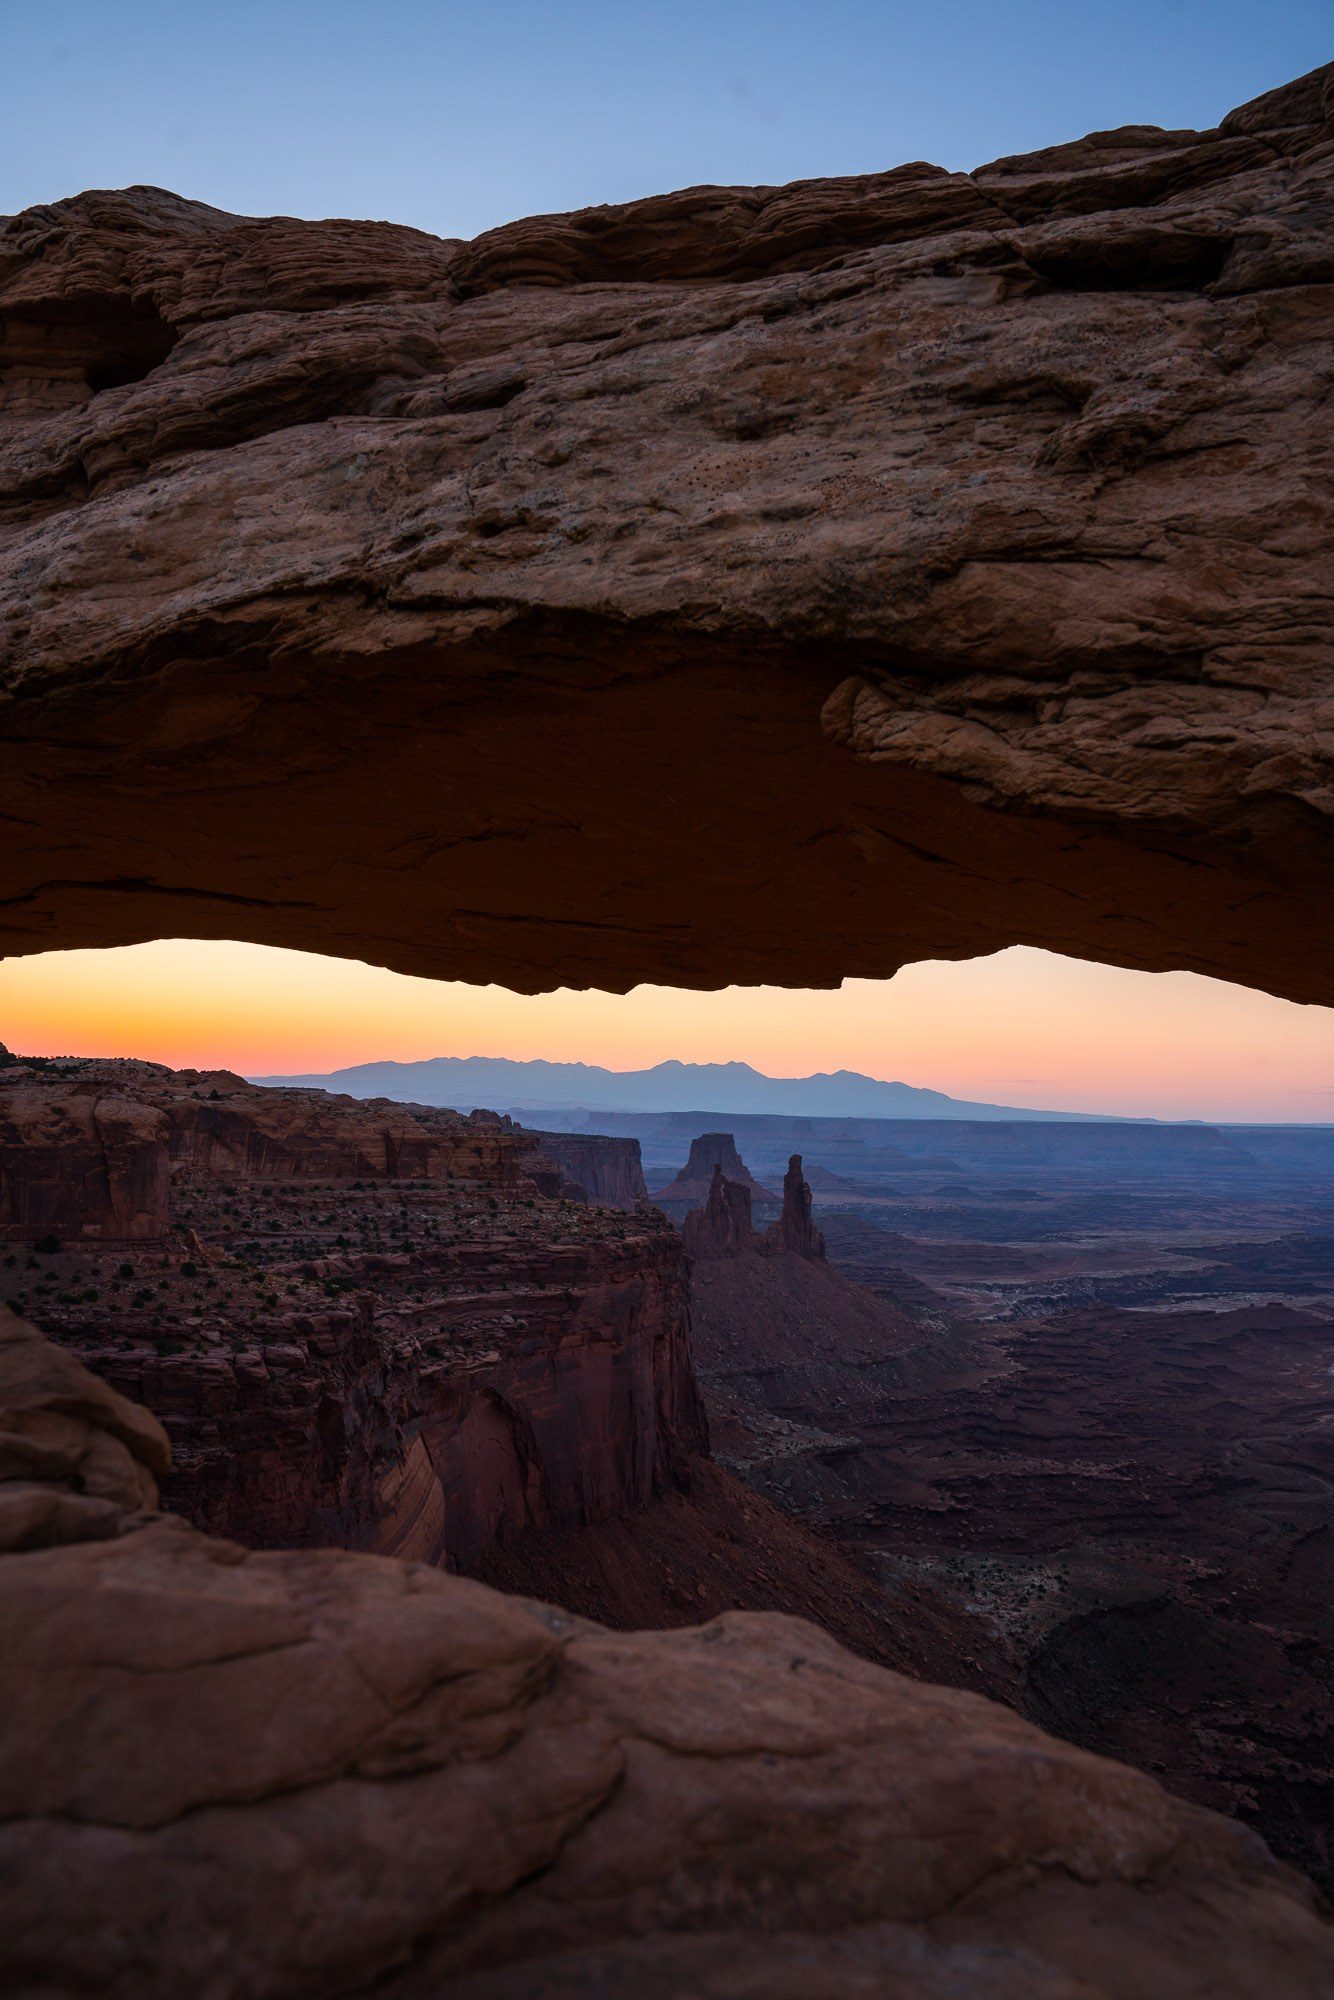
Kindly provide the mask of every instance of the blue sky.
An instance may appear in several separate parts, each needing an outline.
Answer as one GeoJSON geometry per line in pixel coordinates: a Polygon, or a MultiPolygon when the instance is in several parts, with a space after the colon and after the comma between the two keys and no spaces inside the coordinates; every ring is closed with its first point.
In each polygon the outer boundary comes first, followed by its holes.
{"type": "Polygon", "coordinates": [[[1120,0],[1094,8],[1072,0],[936,0],[847,0],[634,4],[634,0],[462,5],[450,0],[204,0],[0,0],[4,109],[0,130],[0,213],[95,187],[149,182],[241,212],[384,217],[448,235],[468,235],[526,213],[621,200],[701,181],[757,183],[876,170],[921,157],[956,169],[1124,122],[1208,126],[1231,106],[1313,67],[1334,53],[1329,0],[1120,0]]]}

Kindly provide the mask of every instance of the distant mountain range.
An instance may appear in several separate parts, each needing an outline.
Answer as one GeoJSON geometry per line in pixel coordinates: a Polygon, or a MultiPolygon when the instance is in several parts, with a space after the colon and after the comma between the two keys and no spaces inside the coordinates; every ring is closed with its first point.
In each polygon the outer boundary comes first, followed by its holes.
{"type": "Polygon", "coordinates": [[[670,1059],[646,1070],[616,1071],[589,1064],[473,1057],[439,1057],[413,1062],[371,1062],[320,1074],[256,1077],[250,1081],[275,1086],[313,1086],[362,1098],[381,1097],[468,1110],[480,1107],[541,1112],[579,1106],[591,1110],[676,1111],[888,1118],[1129,1122],[1098,1115],[1007,1107],[955,1099],[940,1092],[843,1070],[797,1078],[771,1078],[743,1062],[693,1064],[670,1059]]]}

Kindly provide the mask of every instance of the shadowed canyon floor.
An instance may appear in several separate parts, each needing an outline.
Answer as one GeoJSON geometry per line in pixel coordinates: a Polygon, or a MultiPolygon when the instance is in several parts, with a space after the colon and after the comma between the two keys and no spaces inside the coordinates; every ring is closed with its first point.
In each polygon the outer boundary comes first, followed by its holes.
{"type": "MultiPolygon", "coordinates": [[[[816,1262],[729,1254],[699,1262],[694,1275],[695,1349],[718,1455],[776,1503],[824,1529],[884,1584],[895,1629],[909,1633],[925,1612],[960,1645],[945,1677],[1002,1697],[1064,1736],[1151,1768],[1185,1795],[1238,1814],[1326,1885],[1334,1881],[1329,1831],[1334,1812],[1334,1309],[1334,1130],[1217,1133],[1143,1127],[1133,1140],[1113,1128],[920,1128],[914,1137],[890,1127],[878,1157],[859,1120],[860,1190],[828,1189],[817,1210],[831,1253],[860,1283],[816,1262]]],[[[764,1121],[774,1147],[793,1137],[797,1121],[764,1121]]],[[[849,1165],[830,1120],[829,1154],[849,1165]]]]}

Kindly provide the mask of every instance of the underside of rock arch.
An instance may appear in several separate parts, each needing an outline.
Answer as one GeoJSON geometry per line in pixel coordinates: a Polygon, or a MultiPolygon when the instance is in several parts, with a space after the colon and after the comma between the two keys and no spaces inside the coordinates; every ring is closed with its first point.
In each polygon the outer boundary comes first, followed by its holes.
{"type": "Polygon", "coordinates": [[[251,938],[513,986],[828,982],[1023,941],[1152,969],[1184,965],[1313,1001],[1330,999],[1331,776],[1330,71],[1234,112],[1209,134],[1130,128],[960,175],[929,167],[780,189],[697,189],[620,208],[526,221],[465,245],[385,225],[244,220],[150,189],[87,195],[13,218],[0,237],[0,811],[0,946],[11,953],[176,934],[251,938]]]}

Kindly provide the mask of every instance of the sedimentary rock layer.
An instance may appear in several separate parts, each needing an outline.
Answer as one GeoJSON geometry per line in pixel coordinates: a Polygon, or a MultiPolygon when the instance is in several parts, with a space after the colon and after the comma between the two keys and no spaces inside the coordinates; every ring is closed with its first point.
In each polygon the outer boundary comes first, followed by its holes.
{"type": "Polygon", "coordinates": [[[956,175],[925,165],[780,189],[707,189],[517,224],[465,245],[381,225],[240,219],[151,189],[85,195],[13,218],[0,237],[0,787],[11,832],[0,857],[0,944],[8,952],[178,934],[245,937],[514,986],[826,981],[1025,941],[1132,965],[1193,967],[1316,1001],[1332,998],[1330,784],[1330,80],[1326,69],[1240,108],[1207,133],[1131,127],[956,175]]]}
{"type": "Polygon", "coordinates": [[[581,1187],[590,1203],[631,1211],[647,1196],[638,1140],[597,1134],[538,1131],[536,1135],[544,1156],[555,1164],[569,1181],[581,1187]]]}
{"type": "Polygon", "coordinates": [[[806,1259],[823,1260],[826,1254],[825,1238],[814,1224],[811,1189],[804,1178],[802,1156],[793,1153],[790,1157],[784,1180],[783,1205],[780,1215],[767,1233],[768,1246],[774,1254],[790,1253],[806,1259]]]}
{"type": "Polygon", "coordinates": [[[696,1261],[751,1253],[816,1261],[826,1258],[824,1235],[814,1226],[811,1190],[803,1175],[801,1155],[792,1154],[789,1159],[780,1214],[762,1234],[752,1226],[751,1196],[756,1187],[747,1173],[745,1181],[728,1178],[722,1165],[715,1165],[704,1202],[685,1216],[682,1226],[683,1242],[690,1257],[696,1261]]]}
{"type": "Polygon", "coordinates": [[[692,1138],[687,1162],[669,1183],[656,1190],[651,1198],[674,1214],[679,1214],[683,1206],[694,1206],[708,1200],[718,1171],[730,1183],[746,1190],[749,1200],[773,1203],[780,1197],[757,1181],[738,1152],[734,1137],[730,1132],[710,1132],[692,1138]]]}
{"type": "Polygon", "coordinates": [[[715,1166],[705,1202],[685,1216],[682,1225],[682,1238],[688,1255],[694,1260],[742,1254],[758,1250],[760,1239],[752,1224],[750,1189],[744,1184],[726,1178],[721,1166],[715,1166]]]}
{"type": "Polygon", "coordinates": [[[649,1206],[632,1216],[542,1193],[542,1182],[560,1179],[530,1133],[495,1117],[249,1086],[228,1073],[173,1072],[150,1064],[73,1062],[0,1070],[0,1297],[31,1309],[112,1386],[155,1410],[175,1448],[162,1496],[191,1521],[257,1546],[335,1544],[467,1568],[492,1544],[524,1530],[617,1518],[665,1490],[683,1459],[707,1443],[691,1362],[687,1267],[675,1231],[649,1206]]]}
{"type": "MultiPolygon", "coordinates": [[[[1237,1826],[1172,1798],[1147,1777],[1060,1744],[976,1696],[925,1687],[860,1661],[796,1619],[734,1614],[688,1632],[621,1634],[417,1565],[327,1551],[256,1555],[151,1514],[138,1494],[119,1511],[120,1534],[1,1556],[0,1977],[8,1991],[87,1992],[145,2000],[197,1991],[224,2000],[366,1991],[408,2000],[438,1995],[701,1994],[722,1966],[732,1994],[961,1996],[961,2000],[1126,2000],[1207,1992],[1221,2000],[1307,2000],[1334,1979],[1334,1933],[1302,1884],[1237,1826]]],[[[30,1376],[33,1333],[0,1312],[0,1444],[9,1445],[12,1360],[30,1376]]],[[[120,1414],[89,1381],[81,1407],[115,1434],[120,1414]]],[[[130,1449],[153,1455],[155,1428],[144,1422],[130,1449]]],[[[69,1490],[68,1467],[46,1471],[53,1494],[69,1490]]]]}
{"type": "Polygon", "coordinates": [[[161,1240],[168,1232],[171,1176],[191,1172],[216,1180],[319,1182],[364,1177],[391,1183],[471,1181],[532,1195],[545,1179],[554,1191],[560,1180],[540,1152],[537,1136],[489,1113],[461,1114],[381,1100],[365,1102],[320,1091],[254,1088],[229,1072],[177,1072],[136,1061],[71,1062],[11,1063],[0,1070],[0,1231],[7,1240],[29,1241],[53,1235],[69,1248],[161,1240]]]}

